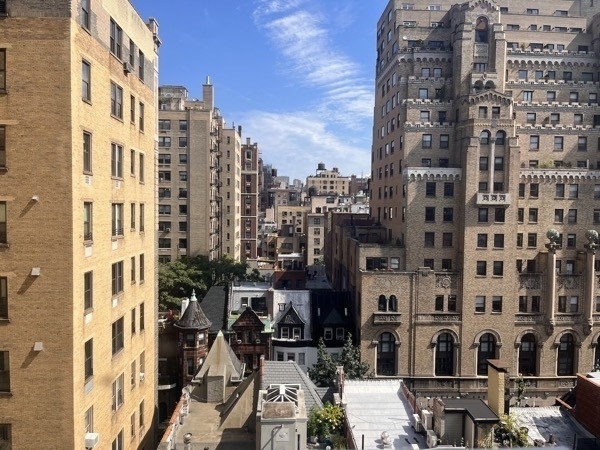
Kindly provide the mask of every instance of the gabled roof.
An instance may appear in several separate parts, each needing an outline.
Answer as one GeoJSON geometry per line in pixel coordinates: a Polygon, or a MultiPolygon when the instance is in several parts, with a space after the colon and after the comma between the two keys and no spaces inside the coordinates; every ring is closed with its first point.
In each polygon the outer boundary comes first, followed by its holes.
{"type": "Polygon", "coordinates": [[[298,312],[294,306],[291,301],[287,310],[281,317],[278,322],[278,324],[299,325],[305,325],[306,323],[300,316],[298,312]]]}
{"type": "Polygon", "coordinates": [[[283,384],[289,385],[292,384],[298,384],[305,394],[306,411],[309,412],[313,406],[322,407],[323,403],[314,384],[297,364],[295,361],[264,361],[264,369],[261,389],[267,389],[270,385],[283,384]]]}
{"type": "Polygon", "coordinates": [[[349,292],[329,291],[315,291],[311,292],[311,305],[313,321],[313,325],[324,326],[351,326],[353,322],[351,317],[352,311],[349,292]]]}
{"type": "Polygon", "coordinates": [[[208,329],[211,325],[211,321],[208,320],[196,298],[195,290],[193,290],[189,303],[182,316],[179,320],[175,322],[174,326],[183,329],[208,329]]]}
{"type": "Polygon", "coordinates": [[[217,333],[222,330],[227,330],[226,312],[227,302],[227,286],[212,286],[201,301],[202,308],[207,318],[212,324],[209,330],[210,333],[217,333]]]}
{"type": "Polygon", "coordinates": [[[238,322],[247,321],[249,318],[255,327],[259,325],[264,328],[265,325],[261,319],[257,314],[251,307],[247,307],[231,325],[232,328],[238,325],[238,322]]]}

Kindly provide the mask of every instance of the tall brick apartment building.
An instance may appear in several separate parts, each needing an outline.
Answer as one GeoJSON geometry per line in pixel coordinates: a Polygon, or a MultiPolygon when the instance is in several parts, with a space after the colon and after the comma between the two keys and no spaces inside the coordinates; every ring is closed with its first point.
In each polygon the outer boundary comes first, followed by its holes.
{"type": "Polygon", "coordinates": [[[0,2],[0,268],[0,438],[15,449],[44,448],[151,449],[154,441],[154,414],[157,394],[156,365],[155,191],[155,137],[158,52],[158,24],[152,19],[145,24],[127,0],[66,1],[8,0],[0,2]]]}
{"type": "Polygon", "coordinates": [[[372,157],[371,224],[340,218],[330,237],[336,287],[353,290],[361,326],[361,350],[379,376],[405,376],[418,392],[457,392],[483,395],[486,382],[486,359],[499,358],[511,365],[513,374],[522,373],[530,379],[529,396],[544,399],[572,386],[577,371],[589,371],[600,358],[600,262],[596,260],[597,234],[592,231],[600,227],[600,112],[598,108],[600,49],[600,6],[587,1],[510,2],[474,1],[470,2],[390,0],[377,25],[376,95],[372,157]]]}

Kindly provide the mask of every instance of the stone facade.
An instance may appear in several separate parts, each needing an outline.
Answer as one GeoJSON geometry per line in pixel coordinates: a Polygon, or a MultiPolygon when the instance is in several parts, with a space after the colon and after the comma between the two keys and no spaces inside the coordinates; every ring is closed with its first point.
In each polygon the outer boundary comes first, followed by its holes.
{"type": "MultiPolygon", "coordinates": [[[[572,387],[576,371],[593,367],[599,338],[600,303],[596,285],[596,235],[586,233],[600,224],[598,163],[589,158],[598,150],[600,115],[596,115],[598,92],[597,6],[578,1],[537,4],[474,1],[458,4],[390,1],[378,22],[376,88],[372,157],[371,218],[384,229],[378,249],[362,257],[364,242],[358,234],[346,238],[361,256],[345,249],[345,255],[354,257],[355,275],[337,274],[340,282],[351,282],[362,310],[361,323],[365,324],[380,296],[396,295],[411,306],[411,314],[394,328],[400,349],[397,356],[397,375],[413,377],[413,389],[446,389],[475,392],[486,384],[485,359],[498,358],[511,363],[511,375],[521,372],[530,377],[537,397],[572,387]],[[391,283],[387,290],[370,279],[383,276],[391,283]],[[396,245],[394,257],[388,251],[396,245]]],[[[375,352],[372,335],[364,336],[363,347],[375,352]]]]}
{"type": "Polygon", "coordinates": [[[87,438],[98,439],[97,449],[110,449],[115,441],[124,449],[153,448],[157,391],[156,362],[155,193],[155,137],[158,52],[158,24],[152,19],[146,25],[129,2],[113,0],[94,1],[87,10],[81,1],[54,0],[47,2],[25,0],[7,3],[7,16],[0,18],[0,49],[6,57],[5,85],[0,88],[0,126],[3,140],[0,174],[0,208],[6,211],[6,232],[0,244],[0,283],[4,285],[0,338],[2,377],[0,400],[1,435],[9,435],[14,448],[84,448],[87,438]]]}
{"type": "Polygon", "coordinates": [[[256,259],[258,256],[258,218],[260,211],[259,182],[259,174],[262,173],[259,167],[259,149],[257,143],[252,143],[249,137],[241,148],[241,165],[242,169],[241,180],[241,189],[242,193],[241,198],[241,219],[242,233],[240,246],[244,259],[256,259]]]}

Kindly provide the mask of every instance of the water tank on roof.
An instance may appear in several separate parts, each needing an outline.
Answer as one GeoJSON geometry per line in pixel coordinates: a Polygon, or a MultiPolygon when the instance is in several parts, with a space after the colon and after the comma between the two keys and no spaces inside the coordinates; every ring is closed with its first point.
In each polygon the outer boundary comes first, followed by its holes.
{"type": "Polygon", "coordinates": [[[322,162],[318,164],[318,166],[317,170],[326,170],[326,168],[325,163],[322,163],[322,162]]]}

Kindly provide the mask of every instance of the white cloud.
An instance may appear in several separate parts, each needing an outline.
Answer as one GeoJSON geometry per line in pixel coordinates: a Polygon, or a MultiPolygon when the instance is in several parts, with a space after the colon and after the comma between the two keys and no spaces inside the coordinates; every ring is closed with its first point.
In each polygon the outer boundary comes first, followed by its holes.
{"type": "Polygon", "coordinates": [[[288,175],[291,179],[298,178],[304,181],[306,176],[315,171],[319,162],[324,162],[328,168],[336,166],[344,176],[369,172],[369,152],[365,151],[369,143],[370,135],[365,137],[348,135],[339,130],[330,131],[325,123],[316,116],[300,112],[280,114],[260,111],[248,111],[242,118],[244,136],[250,137],[253,142],[257,142],[262,155],[263,160],[266,164],[271,163],[279,170],[279,175],[288,175]]]}

